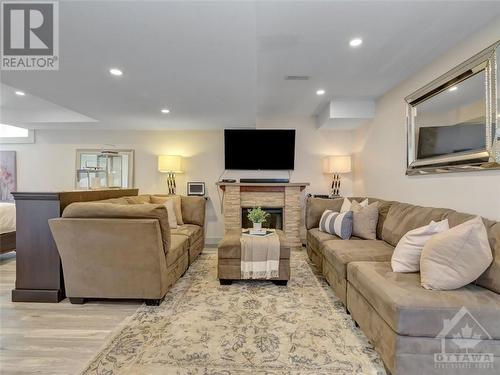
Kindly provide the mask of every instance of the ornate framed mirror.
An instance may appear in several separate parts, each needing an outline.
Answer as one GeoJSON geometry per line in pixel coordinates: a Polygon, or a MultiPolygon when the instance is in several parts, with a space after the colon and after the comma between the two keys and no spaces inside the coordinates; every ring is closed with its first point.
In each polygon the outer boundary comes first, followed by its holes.
{"type": "Polygon", "coordinates": [[[497,92],[498,83],[497,62],[500,57],[500,40],[450,71],[405,98],[407,110],[407,175],[500,169],[500,125],[499,110],[500,104],[497,92]]]}

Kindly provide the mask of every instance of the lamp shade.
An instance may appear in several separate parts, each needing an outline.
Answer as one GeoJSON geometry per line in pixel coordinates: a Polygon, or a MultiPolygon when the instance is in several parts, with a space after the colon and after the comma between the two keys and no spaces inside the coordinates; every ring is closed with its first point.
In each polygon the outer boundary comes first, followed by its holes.
{"type": "Polygon", "coordinates": [[[176,173],[183,173],[182,166],[182,157],[178,155],[159,155],[158,158],[158,169],[160,172],[167,173],[171,172],[176,173]]]}
{"type": "Polygon", "coordinates": [[[351,155],[342,155],[340,156],[328,156],[324,159],[323,164],[323,172],[327,174],[338,173],[347,173],[351,172],[351,155]]]}

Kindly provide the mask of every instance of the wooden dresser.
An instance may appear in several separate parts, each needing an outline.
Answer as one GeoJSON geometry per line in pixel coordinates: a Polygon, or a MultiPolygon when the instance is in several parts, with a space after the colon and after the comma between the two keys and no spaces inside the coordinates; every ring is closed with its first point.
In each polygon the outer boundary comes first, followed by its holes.
{"type": "Polygon", "coordinates": [[[12,192],[16,205],[16,286],[12,293],[12,302],[58,302],[65,298],[63,274],[61,263],[57,249],[48,225],[48,219],[60,217],[65,207],[71,203],[76,202],[94,201],[125,196],[138,196],[138,189],[112,189],[108,190],[55,192],[12,192]]]}

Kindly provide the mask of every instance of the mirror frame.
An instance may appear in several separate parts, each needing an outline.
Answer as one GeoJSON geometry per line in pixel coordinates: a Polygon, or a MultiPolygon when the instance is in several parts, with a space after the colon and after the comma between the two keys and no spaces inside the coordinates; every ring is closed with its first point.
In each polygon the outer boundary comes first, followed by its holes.
{"type": "Polygon", "coordinates": [[[500,40],[492,45],[405,98],[406,106],[407,136],[407,175],[419,175],[433,173],[459,172],[500,169],[500,127],[497,115],[497,59],[496,55],[497,49],[500,45],[500,40]],[[424,159],[417,159],[416,114],[416,106],[428,99],[473,76],[483,71],[485,75],[485,94],[486,143],[484,149],[478,152],[465,152],[448,154],[424,159]],[[488,158],[488,162],[478,162],[477,158],[488,158]]]}

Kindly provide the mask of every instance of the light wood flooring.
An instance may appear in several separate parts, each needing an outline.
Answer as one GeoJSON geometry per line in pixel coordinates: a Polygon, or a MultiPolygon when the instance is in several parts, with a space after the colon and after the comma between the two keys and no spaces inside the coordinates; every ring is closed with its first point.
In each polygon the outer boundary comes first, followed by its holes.
{"type": "Polygon", "coordinates": [[[125,301],[113,302],[103,301],[97,302],[90,301],[83,305],[71,305],[67,299],[57,304],[37,303],[11,303],[11,291],[15,285],[15,253],[0,255],[0,375],[15,374],[77,374],[98,351],[105,342],[107,337],[124,319],[133,314],[140,305],[141,301],[125,301]]]}

